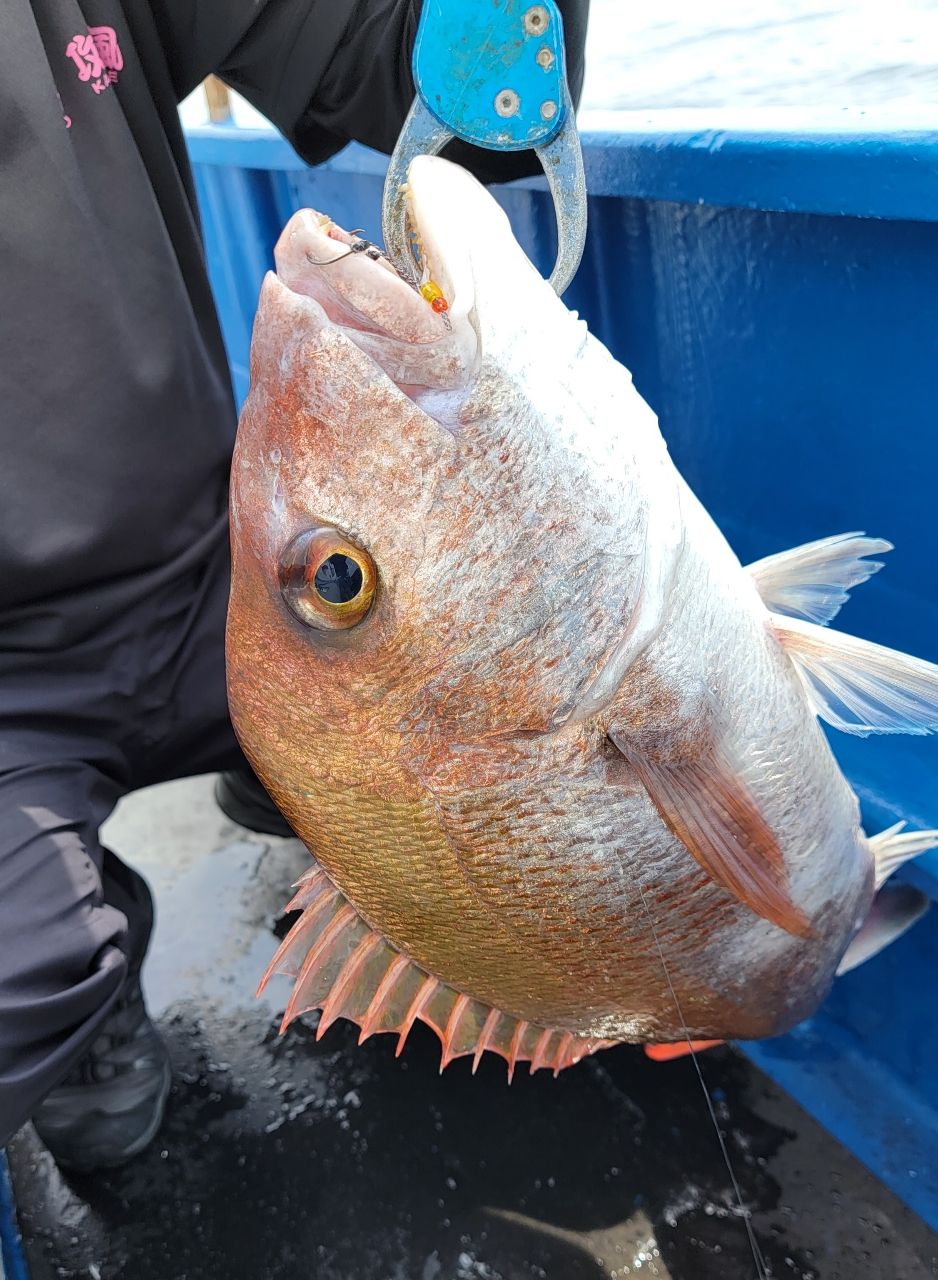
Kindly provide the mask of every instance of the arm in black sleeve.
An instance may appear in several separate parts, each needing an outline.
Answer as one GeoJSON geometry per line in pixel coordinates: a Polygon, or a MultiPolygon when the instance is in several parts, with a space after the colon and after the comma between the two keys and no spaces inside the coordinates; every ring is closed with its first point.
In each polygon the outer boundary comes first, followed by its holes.
{"type": "MultiPolygon", "coordinates": [[[[420,12],[419,0],[151,0],[180,98],[212,70],[274,122],[308,163],[320,163],[353,139],[384,152],[392,151],[414,96],[411,58],[420,12]]],[[[444,153],[464,164],[485,181],[501,181],[540,172],[533,153],[494,153],[456,142],[444,153]]],[[[565,24],[568,79],[575,103],[579,101],[584,75],[584,52],[589,0],[558,0],[565,24]]]]}

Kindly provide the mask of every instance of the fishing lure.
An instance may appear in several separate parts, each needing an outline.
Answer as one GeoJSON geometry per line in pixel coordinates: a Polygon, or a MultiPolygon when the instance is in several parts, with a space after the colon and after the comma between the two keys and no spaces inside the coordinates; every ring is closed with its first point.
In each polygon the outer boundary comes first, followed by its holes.
{"type": "Polygon", "coordinates": [[[324,260],[317,260],[308,254],[306,256],[311,265],[320,266],[330,265],[343,260],[350,255],[362,253],[373,261],[377,261],[386,256],[376,244],[360,236],[360,230],[350,234],[357,236],[351,243],[346,245],[346,252],[338,254],[335,258],[324,260]]]}

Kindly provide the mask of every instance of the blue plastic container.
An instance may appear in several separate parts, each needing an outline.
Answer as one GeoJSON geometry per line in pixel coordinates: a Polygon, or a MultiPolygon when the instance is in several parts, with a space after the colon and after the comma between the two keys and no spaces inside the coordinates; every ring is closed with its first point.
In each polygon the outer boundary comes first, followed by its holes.
{"type": "MultiPolygon", "coordinates": [[[[584,123],[591,226],[585,259],[567,299],[628,368],[657,413],[677,464],[745,561],[824,535],[863,529],[897,544],[886,569],[857,591],[838,623],[855,633],[938,662],[938,432],[938,114],[929,130],[874,123],[862,113],[841,112],[827,120],[787,113],[749,113],[745,123],[709,112],[610,116],[584,123]]],[[[785,1038],[741,1046],[934,1227],[938,1225],[938,910],[893,947],[840,981],[819,1015],[785,1038]]],[[[188,135],[206,231],[207,252],[238,396],[246,392],[249,339],[259,284],[284,221],[298,207],[311,205],[379,240],[384,158],[355,146],[317,170],[307,170],[279,136],[210,125],[188,135]]],[[[913,827],[938,826],[938,742],[934,739],[886,738],[858,740],[836,734],[833,744],[863,804],[867,828],[873,832],[903,817],[913,827]]],[[[499,194],[526,249],[546,274],[554,260],[553,214],[542,179],[504,187],[499,194]]],[[[932,853],[904,874],[938,898],[938,858],[932,853]]]]}

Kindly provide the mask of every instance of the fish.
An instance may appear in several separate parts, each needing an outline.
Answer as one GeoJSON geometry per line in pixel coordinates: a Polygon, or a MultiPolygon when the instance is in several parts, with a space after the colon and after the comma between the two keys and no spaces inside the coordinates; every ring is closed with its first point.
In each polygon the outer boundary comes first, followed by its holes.
{"type": "Polygon", "coordinates": [[[921,915],[922,896],[914,889],[875,912],[876,891],[897,866],[938,843],[938,831],[864,833],[857,801],[819,722],[856,735],[938,729],[938,666],[828,628],[852,589],[880,568],[890,543],[852,531],[744,566],[672,462],[655,415],[624,368],[553,291],[523,252],[497,200],[465,170],[437,157],[417,157],[407,173],[407,211],[416,278],[408,281],[372,246],[311,209],[295,214],[284,229],[260,294],[251,350],[251,386],[240,417],[231,475],[232,580],[226,642],[231,719],[248,760],[312,856],[287,910],[300,913],[267,969],[295,980],[282,1023],[319,1009],[318,1036],[340,1016],[359,1025],[361,1037],[396,1032],[399,1053],[418,1020],[440,1038],[441,1064],[490,1052],[555,1073],[610,1044],[759,1039],[781,1033],[817,1009],[857,940],[866,958],[921,915]]]}

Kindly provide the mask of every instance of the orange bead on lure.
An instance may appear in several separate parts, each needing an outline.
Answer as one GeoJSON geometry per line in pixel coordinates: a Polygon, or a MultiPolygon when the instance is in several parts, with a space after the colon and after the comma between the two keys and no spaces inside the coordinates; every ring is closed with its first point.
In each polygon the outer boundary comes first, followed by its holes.
{"type": "Polygon", "coordinates": [[[890,544],[857,533],[831,537],[744,567],[674,467],[653,414],[621,367],[527,260],[496,201],[464,171],[435,157],[411,164],[408,198],[423,284],[411,288],[381,256],[338,247],[312,212],[297,213],[283,233],[262,292],[253,341],[251,390],[242,413],[232,471],[232,585],[227,637],[229,695],[234,724],[248,758],[315,859],[292,904],[302,913],[270,965],[296,979],[285,1020],[321,1008],[321,1030],[337,1017],[404,1038],[418,1019],[436,1029],[445,1060],[491,1052],[557,1071],[612,1041],[661,1043],[772,1036],[813,1011],[841,971],[883,946],[915,919],[917,901],[877,891],[898,863],[935,843],[936,832],[865,834],[856,797],[834,758],[817,718],[848,732],[928,732],[938,727],[938,667],[827,628],[852,588],[874,573],[890,544]]]}
{"type": "Polygon", "coordinates": [[[434,281],[428,280],[419,286],[419,291],[424,300],[428,302],[433,310],[439,314],[448,311],[449,305],[440,288],[434,281]]]}

